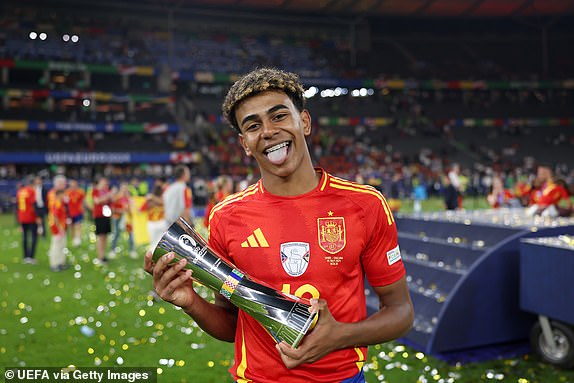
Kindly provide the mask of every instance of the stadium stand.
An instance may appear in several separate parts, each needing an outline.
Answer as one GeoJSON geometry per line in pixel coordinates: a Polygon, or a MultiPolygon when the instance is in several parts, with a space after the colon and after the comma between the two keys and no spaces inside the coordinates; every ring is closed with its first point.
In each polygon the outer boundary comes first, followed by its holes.
{"type": "MultiPolygon", "coordinates": [[[[69,8],[55,9],[19,5],[2,9],[0,40],[2,140],[0,150],[6,153],[94,153],[101,157],[93,173],[77,170],[86,164],[66,163],[66,172],[91,174],[108,166],[104,163],[126,153],[159,154],[138,159],[165,168],[176,159],[194,163],[194,175],[209,178],[228,172],[239,178],[248,176],[249,159],[245,159],[220,115],[221,98],[234,76],[260,65],[274,65],[300,73],[307,86],[317,86],[318,94],[308,100],[315,119],[316,132],[310,140],[312,152],[320,154],[332,170],[341,175],[371,179],[394,195],[409,196],[412,178],[423,174],[429,185],[454,162],[460,163],[472,179],[479,179],[494,169],[512,172],[516,167],[526,169],[523,158],[550,161],[563,170],[559,173],[572,182],[571,135],[573,90],[572,83],[572,30],[566,20],[556,23],[545,49],[536,29],[504,20],[489,20],[482,30],[478,21],[439,20],[409,21],[385,18],[384,23],[371,23],[369,33],[357,32],[360,41],[353,41],[337,22],[327,25],[318,17],[300,21],[269,18],[255,26],[241,19],[235,22],[213,16],[199,18],[183,14],[160,20],[146,11],[106,13],[93,5],[93,12],[69,8]],[[320,91],[343,89],[349,94],[333,97],[320,97],[320,91]],[[356,97],[350,94],[362,88],[371,95],[356,97]],[[401,181],[391,179],[394,172],[399,172],[401,181]]],[[[3,179],[51,167],[41,155],[38,163],[1,163],[3,179]]],[[[121,176],[129,165],[112,164],[121,176]]],[[[475,189],[485,192],[477,180],[475,189]]]]}

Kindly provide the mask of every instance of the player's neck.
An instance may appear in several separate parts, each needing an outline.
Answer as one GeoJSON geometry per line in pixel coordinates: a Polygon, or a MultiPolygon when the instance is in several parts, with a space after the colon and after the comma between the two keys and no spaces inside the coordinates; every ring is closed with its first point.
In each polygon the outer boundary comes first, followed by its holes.
{"type": "Polygon", "coordinates": [[[262,179],[263,185],[266,190],[272,194],[279,196],[298,196],[310,192],[316,188],[321,178],[321,173],[315,170],[311,163],[306,166],[302,166],[293,173],[286,177],[280,177],[270,174],[263,174],[262,179]]]}

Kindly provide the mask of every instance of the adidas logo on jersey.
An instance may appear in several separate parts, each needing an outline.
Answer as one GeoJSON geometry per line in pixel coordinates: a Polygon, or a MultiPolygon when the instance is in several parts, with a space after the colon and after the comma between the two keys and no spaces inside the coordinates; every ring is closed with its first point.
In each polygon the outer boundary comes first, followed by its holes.
{"type": "Polygon", "coordinates": [[[245,248],[252,247],[250,248],[265,247],[269,247],[269,245],[264,235],[260,228],[257,228],[252,234],[248,236],[247,240],[241,243],[241,247],[245,248]]]}

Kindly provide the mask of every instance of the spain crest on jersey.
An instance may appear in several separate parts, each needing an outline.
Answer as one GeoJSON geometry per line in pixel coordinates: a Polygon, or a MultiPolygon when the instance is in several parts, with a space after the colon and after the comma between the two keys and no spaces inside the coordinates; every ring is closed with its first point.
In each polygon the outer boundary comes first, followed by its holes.
{"type": "Polygon", "coordinates": [[[301,276],[306,270],[308,266],[310,258],[310,246],[308,243],[300,242],[290,242],[286,243],[281,243],[280,249],[281,261],[284,269],[288,275],[296,277],[301,276]]]}
{"type": "Polygon", "coordinates": [[[346,244],[345,222],[343,217],[330,217],[326,218],[317,218],[318,232],[318,236],[319,246],[325,251],[331,254],[335,254],[343,250],[346,244]]]}

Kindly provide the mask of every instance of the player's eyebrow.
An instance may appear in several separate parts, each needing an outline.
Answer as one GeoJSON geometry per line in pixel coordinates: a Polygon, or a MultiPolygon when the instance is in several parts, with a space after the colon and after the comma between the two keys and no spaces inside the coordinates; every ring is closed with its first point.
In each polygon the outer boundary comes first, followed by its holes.
{"type": "MultiPolygon", "coordinates": [[[[266,114],[269,115],[281,109],[287,109],[289,108],[285,105],[281,104],[277,104],[267,110],[266,114]]],[[[241,122],[241,126],[242,126],[247,122],[258,119],[258,115],[256,114],[250,114],[252,115],[247,115],[241,122]]]]}

